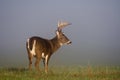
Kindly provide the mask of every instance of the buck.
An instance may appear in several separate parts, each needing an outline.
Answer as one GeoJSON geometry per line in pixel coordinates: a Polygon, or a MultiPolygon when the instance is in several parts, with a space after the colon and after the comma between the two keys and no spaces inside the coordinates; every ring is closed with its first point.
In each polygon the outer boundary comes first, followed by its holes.
{"type": "Polygon", "coordinates": [[[37,70],[41,70],[39,68],[39,63],[42,58],[44,66],[44,67],[46,74],[48,71],[48,63],[50,58],[53,53],[59,49],[62,45],[66,44],[70,44],[72,42],[63,34],[62,29],[63,28],[66,26],[70,25],[70,23],[64,22],[58,22],[58,26],[56,32],[56,36],[54,38],[50,39],[50,40],[35,36],[31,37],[32,38],[27,39],[26,46],[28,54],[29,64],[29,68],[31,71],[32,64],[32,60],[34,56],[36,59],[35,63],[35,67],[37,70]]]}

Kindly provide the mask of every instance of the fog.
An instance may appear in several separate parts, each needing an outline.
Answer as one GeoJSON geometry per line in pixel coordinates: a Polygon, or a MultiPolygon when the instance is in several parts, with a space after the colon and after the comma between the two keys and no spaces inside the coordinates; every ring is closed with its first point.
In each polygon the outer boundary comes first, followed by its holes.
{"type": "Polygon", "coordinates": [[[54,66],[55,65],[87,65],[88,63],[92,65],[120,65],[120,0],[0,0],[0,67],[6,67],[10,66],[12,67],[16,66],[25,67],[28,65],[28,60],[26,48],[26,41],[29,37],[34,36],[39,36],[44,38],[49,39],[53,38],[55,35],[55,31],[57,28],[57,24],[58,20],[67,21],[72,23],[73,24],[63,29],[64,32],[67,36],[72,42],[72,44],[70,45],[65,45],[61,47],[58,51],[53,54],[50,60],[50,65],[54,66]]]}

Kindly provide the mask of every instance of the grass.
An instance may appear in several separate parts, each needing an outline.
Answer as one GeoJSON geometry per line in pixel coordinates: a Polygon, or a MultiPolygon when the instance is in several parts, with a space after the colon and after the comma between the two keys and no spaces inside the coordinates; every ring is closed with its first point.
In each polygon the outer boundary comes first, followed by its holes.
{"type": "Polygon", "coordinates": [[[41,72],[37,72],[37,71],[33,69],[34,70],[30,71],[24,68],[0,68],[0,80],[81,80],[79,79],[84,80],[120,80],[120,66],[67,66],[69,67],[65,66],[62,66],[58,67],[50,67],[48,74],[46,74],[43,70],[42,68],[41,72]]]}

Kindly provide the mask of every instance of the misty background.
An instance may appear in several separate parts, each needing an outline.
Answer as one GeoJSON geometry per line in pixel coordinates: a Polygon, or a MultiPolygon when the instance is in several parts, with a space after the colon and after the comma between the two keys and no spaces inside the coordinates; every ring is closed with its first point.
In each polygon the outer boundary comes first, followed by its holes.
{"type": "Polygon", "coordinates": [[[29,37],[34,36],[38,36],[49,39],[53,38],[55,35],[55,31],[57,28],[57,24],[58,20],[67,21],[73,24],[69,26],[63,29],[63,30],[66,35],[72,42],[72,44],[63,46],[56,52],[52,56],[49,63],[51,65],[87,65],[88,63],[92,65],[120,65],[120,0],[0,0],[0,67],[6,67],[10,66],[12,67],[16,66],[23,67],[27,67],[28,65],[28,60],[26,48],[26,41],[29,37]]]}

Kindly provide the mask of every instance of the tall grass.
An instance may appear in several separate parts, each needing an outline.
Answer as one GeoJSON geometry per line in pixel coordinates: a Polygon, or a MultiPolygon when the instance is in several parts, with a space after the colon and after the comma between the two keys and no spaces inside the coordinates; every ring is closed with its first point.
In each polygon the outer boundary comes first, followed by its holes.
{"type": "Polygon", "coordinates": [[[62,66],[50,67],[48,74],[46,74],[42,68],[41,72],[39,72],[33,69],[34,70],[30,71],[24,68],[0,68],[0,80],[81,80],[79,79],[84,80],[120,80],[120,66],[91,66],[87,65],[89,66],[62,66]]]}

